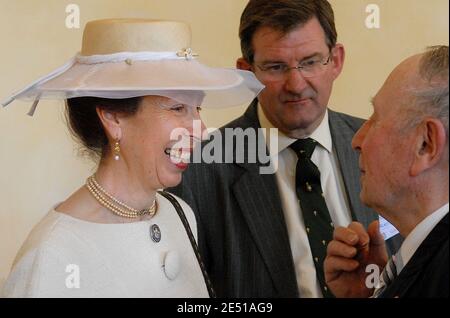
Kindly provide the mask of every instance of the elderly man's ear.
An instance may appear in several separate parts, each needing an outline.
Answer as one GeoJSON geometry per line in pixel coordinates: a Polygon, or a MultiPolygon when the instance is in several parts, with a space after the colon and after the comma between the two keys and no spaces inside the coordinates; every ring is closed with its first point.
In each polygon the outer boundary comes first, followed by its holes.
{"type": "Polygon", "coordinates": [[[429,169],[430,169],[438,165],[448,165],[448,144],[445,127],[441,121],[435,118],[425,118],[421,124],[417,127],[417,135],[415,147],[415,156],[410,171],[411,176],[417,176],[429,169]]]}

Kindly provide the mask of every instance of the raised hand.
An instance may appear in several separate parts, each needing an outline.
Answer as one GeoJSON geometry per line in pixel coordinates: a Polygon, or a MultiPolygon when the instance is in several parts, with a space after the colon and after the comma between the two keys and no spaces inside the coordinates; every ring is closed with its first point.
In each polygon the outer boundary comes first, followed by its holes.
{"type": "Polygon", "coordinates": [[[383,236],[381,234],[379,230],[379,221],[374,221],[369,226],[367,232],[360,223],[356,222],[351,223],[347,228],[341,227],[335,229],[333,239],[328,245],[327,250],[327,256],[324,263],[324,270],[326,282],[328,286],[336,297],[368,297],[372,295],[374,289],[367,286],[366,279],[369,273],[365,271],[368,265],[373,264],[379,266],[380,272],[384,267],[388,258],[383,236]]]}

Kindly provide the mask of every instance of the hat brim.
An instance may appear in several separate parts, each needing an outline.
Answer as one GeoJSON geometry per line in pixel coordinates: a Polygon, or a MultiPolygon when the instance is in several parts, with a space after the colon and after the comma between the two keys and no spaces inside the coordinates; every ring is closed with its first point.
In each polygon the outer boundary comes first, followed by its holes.
{"type": "Polygon", "coordinates": [[[264,87],[251,72],[229,69],[212,68],[204,65],[195,60],[180,59],[179,60],[142,61],[89,64],[83,64],[76,62],[60,74],[43,80],[23,91],[14,97],[27,100],[48,99],[64,99],[87,96],[107,98],[127,98],[140,96],[153,95],[167,96],[185,104],[216,108],[241,105],[252,100],[264,87]]]}

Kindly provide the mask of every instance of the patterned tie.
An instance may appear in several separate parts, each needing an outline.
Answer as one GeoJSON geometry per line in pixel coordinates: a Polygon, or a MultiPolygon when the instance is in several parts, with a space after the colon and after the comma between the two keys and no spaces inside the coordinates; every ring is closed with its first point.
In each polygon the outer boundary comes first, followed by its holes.
{"type": "Polygon", "coordinates": [[[394,254],[389,260],[386,265],[380,277],[380,287],[375,290],[373,296],[371,297],[376,298],[378,298],[392,282],[397,276],[398,275],[397,270],[396,263],[395,265],[396,260],[396,256],[394,254]]]}
{"type": "Polygon", "coordinates": [[[324,198],[320,180],[320,172],[317,167],[310,159],[317,143],[314,139],[309,138],[298,140],[290,146],[296,153],[298,157],[296,169],[296,192],[298,197],[309,242],[316,270],[317,278],[320,284],[323,296],[327,298],[334,297],[326,285],[323,268],[323,264],[326,254],[327,243],[332,240],[333,224],[324,198]]]}

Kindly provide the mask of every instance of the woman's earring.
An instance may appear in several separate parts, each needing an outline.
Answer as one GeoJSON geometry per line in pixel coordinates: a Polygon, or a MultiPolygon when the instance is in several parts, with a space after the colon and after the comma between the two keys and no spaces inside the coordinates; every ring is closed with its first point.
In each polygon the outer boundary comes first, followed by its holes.
{"type": "Polygon", "coordinates": [[[114,145],[114,160],[118,161],[120,158],[120,146],[119,141],[120,143],[119,139],[117,139],[114,145]]]}

